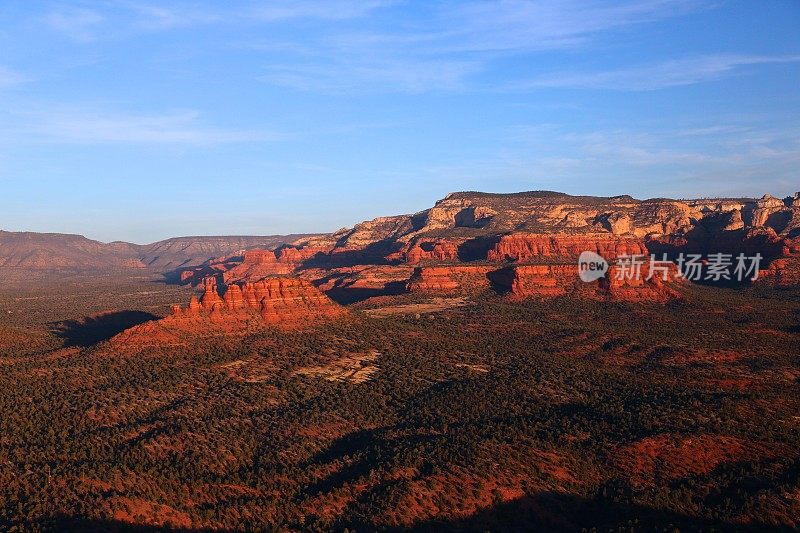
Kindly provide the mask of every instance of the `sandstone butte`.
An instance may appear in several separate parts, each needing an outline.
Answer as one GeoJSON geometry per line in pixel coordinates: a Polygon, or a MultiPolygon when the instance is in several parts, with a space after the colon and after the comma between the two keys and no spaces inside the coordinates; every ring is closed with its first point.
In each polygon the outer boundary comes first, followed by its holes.
{"type": "Polygon", "coordinates": [[[111,341],[120,346],[138,346],[163,343],[181,343],[198,337],[233,334],[242,334],[272,326],[284,329],[293,329],[341,317],[347,313],[346,309],[335,303],[306,280],[288,277],[270,277],[256,282],[227,285],[224,295],[220,295],[219,287],[213,278],[207,278],[204,284],[204,292],[200,299],[193,295],[187,307],[173,306],[171,314],[167,317],[138,325],[115,336],[111,341]]]}
{"type": "MultiPolygon", "coordinates": [[[[227,333],[274,325],[292,327],[338,316],[346,312],[317,288],[338,299],[347,292],[370,296],[415,292],[442,294],[493,291],[512,299],[570,297],[610,300],[663,302],[678,296],[681,281],[674,267],[663,281],[660,274],[647,279],[619,279],[614,265],[606,277],[588,284],[578,280],[577,258],[582,251],[594,251],[611,262],[623,254],[674,258],[679,253],[760,253],[763,258],[758,283],[783,286],[800,284],[800,193],[782,200],[766,195],[760,199],[636,200],[630,197],[584,197],[544,191],[511,194],[452,193],[431,208],[415,214],[381,217],[330,234],[307,236],[270,248],[251,247],[182,271],[179,279],[206,286],[202,299],[193,298],[186,310],[176,307],[170,317],[133,328],[121,336],[145,333],[153,338],[168,337],[173,341],[185,332],[227,333]]],[[[641,274],[647,278],[646,261],[641,274]]]]}
{"type": "Polygon", "coordinates": [[[429,209],[415,214],[381,217],[326,235],[314,235],[281,246],[273,250],[252,250],[205,265],[204,271],[193,277],[197,282],[211,275],[226,283],[254,281],[274,274],[288,274],[307,279],[327,291],[359,288],[376,290],[399,285],[412,292],[438,292],[494,289],[517,298],[569,295],[639,300],[646,299],[663,300],[674,295],[672,273],[665,284],[658,280],[640,283],[633,280],[617,280],[612,276],[589,287],[577,284],[576,261],[582,251],[591,250],[611,261],[622,255],[669,254],[670,258],[680,253],[760,253],[764,259],[759,283],[785,285],[797,283],[799,273],[797,256],[800,237],[800,194],[783,200],[766,195],[760,199],[636,200],[628,196],[608,197],[582,197],[544,191],[510,194],[452,193],[429,209]]]}

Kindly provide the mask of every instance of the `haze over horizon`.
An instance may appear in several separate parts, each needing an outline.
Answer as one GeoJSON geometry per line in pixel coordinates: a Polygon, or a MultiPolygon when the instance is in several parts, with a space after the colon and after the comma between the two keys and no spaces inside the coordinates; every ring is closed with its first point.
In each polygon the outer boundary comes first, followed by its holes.
{"type": "Polygon", "coordinates": [[[800,31],[800,4],[791,1],[702,3],[683,0],[534,2],[521,0],[414,3],[396,0],[251,2],[223,6],[213,2],[73,1],[37,3],[11,0],[0,6],[0,124],[0,230],[78,233],[97,240],[146,243],[181,235],[262,235],[330,231],[378,216],[420,211],[453,190],[509,192],[543,189],[598,196],[671,197],[788,195],[800,189],[800,31]]]}

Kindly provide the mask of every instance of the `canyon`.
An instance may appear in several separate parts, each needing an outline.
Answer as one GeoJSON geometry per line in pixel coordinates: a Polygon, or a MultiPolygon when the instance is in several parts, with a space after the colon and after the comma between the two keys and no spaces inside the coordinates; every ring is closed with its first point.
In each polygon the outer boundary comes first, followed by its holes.
{"type": "Polygon", "coordinates": [[[638,301],[664,301],[680,296],[681,279],[677,267],[660,276],[650,276],[645,263],[641,280],[618,279],[618,267],[612,267],[608,275],[592,284],[583,284],[578,280],[577,259],[582,251],[593,251],[611,262],[621,257],[639,255],[647,262],[651,257],[675,259],[679,253],[717,253],[762,255],[760,282],[781,286],[796,283],[798,246],[800,242],[800,197],[796,195],[782,200],[766,195],[760,199],[669,200],[659,199],[640,201],[627,196],[607,197],[572,196],[545,191],[512,194],[452,193],[429,209],[415,214],[376,218],[328,235],[317,235],[282,244],[271,250],[248,250],[239,255],[220,258],[181,273],[182,281],[198,284],[212,277],[223,283],[241,283],[279,274],[307,280],[325,291],[371,289],[373,295],[401,292],[474,294],[489,290],[515,298],[571,296],[638,301]]]}
{"type": "Polygon", "coordinates": [[[584,197],[539,191],[515,194],[454,193],[419,213],[378,218],[328,234],[259,238],[179,238],[152,249],[154,256],[122,243],[98,244],[78,236],[3,234],[0,297],[0,398],[5,405],[0,455],[0,528],[25,522],[56,530],[358,530],[506,530],[511,519],[517,530],[557,530],[682,529],[759,530],[797,527],[800,508],[797,497],[800,306],[798,197],[682,200],[584,197]],[[761,254],[759,277],[740,284],[693,282],[680,276],[679,254],[761,254]],[[578,257],[588,250],[609,261],[606,274],[588,283],[580,279],[578,257]],[[628,275],[621,261],[634,254],[642,258],[640,277],[628,275]]]}
{"type": "Polygon", "coordinates": [[[629,196],[602,197],[573,196],[548,190],[506,194],[471,192],[451,193],[427,210],[412,214],[381,217],[327,234],[256,237],[183,237],[144,246],[118,242],[105,244],[74,235],[0,233],[0,266],[20,268],[129,268],[161,272],[167,282],[203,287],[202,298],[193,298],[185,310],[175,303],[173,314],[120,337],[129,338],[150,336],[176,339],[166,330],[214,334],[274,325],[309,324],[346,315],[343,305],[402,294],[478,298],[485,293],[516,299],[566,297],[608,301],[663,302],[684,297],[687,284],[675,263],[681,254],[761,255],[760,271],[749,274],[759,284],[782,288],[797,285],[800,279],[800,193],[781,199],[766,195],[758,199],[637,200],[629,196]],[[576,258],[586,250],[600,255],[612,265],[605,276],[591,283],[580,282],[576,258]],[[622,276],[616,261],[627,256],[641,256],[643,264],[640,277],[622,276]],[[671,262],[668,271],[650,275],[650,259],[671,262]]]}

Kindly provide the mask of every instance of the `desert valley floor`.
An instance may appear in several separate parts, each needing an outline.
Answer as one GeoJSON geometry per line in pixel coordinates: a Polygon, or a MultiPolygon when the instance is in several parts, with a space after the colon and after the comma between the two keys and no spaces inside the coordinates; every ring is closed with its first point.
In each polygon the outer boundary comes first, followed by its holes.
{"type": "Polygon", "coordinates": [[[665,303],[598,302],[564,298],[516,301],[492,294],[462,299],[406,295],[360,301],[346,318],[303,330],[264,329],[242,338],[204,338],[193,344],[126,350],[106,341],[115,333],[152,315],[167,315],[170,303],[185,301],[193,288],[163,284],[157,277],[135,272],[92,276],[65,276],[56,283],[43,277],[32,292],[29,278],[8,277],[0,289],[0,410],[0,528],[9,529],[147,530],[151,528],[343,530],[460,528],[466,530],[583,529],[756,530],[796,526],[800,510],[800,352],[800,299],[795,289],[684,287],[690,297],[665,303]],[[117,307],[128,313],[100,313],[117,307]]]}

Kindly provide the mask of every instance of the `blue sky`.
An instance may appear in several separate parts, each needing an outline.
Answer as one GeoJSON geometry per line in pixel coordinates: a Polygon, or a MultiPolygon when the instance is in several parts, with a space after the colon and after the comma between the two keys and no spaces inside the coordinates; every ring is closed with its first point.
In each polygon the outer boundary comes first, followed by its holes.
{"type": "Polygon", "coordinates": [[[142,243],[179,235],[246,234],[329,231],[377,216],[418,211],[454,190],[510,191],[549,189],[579,194],[687,197],[785,195],[800,189],[800,2],[648,0],[485,1],[317,0],[246,2],[110,0],[104,2],[3,0],[0,10],[0,229],[81,233],[105,241],[120,239],[142,243]]]}

